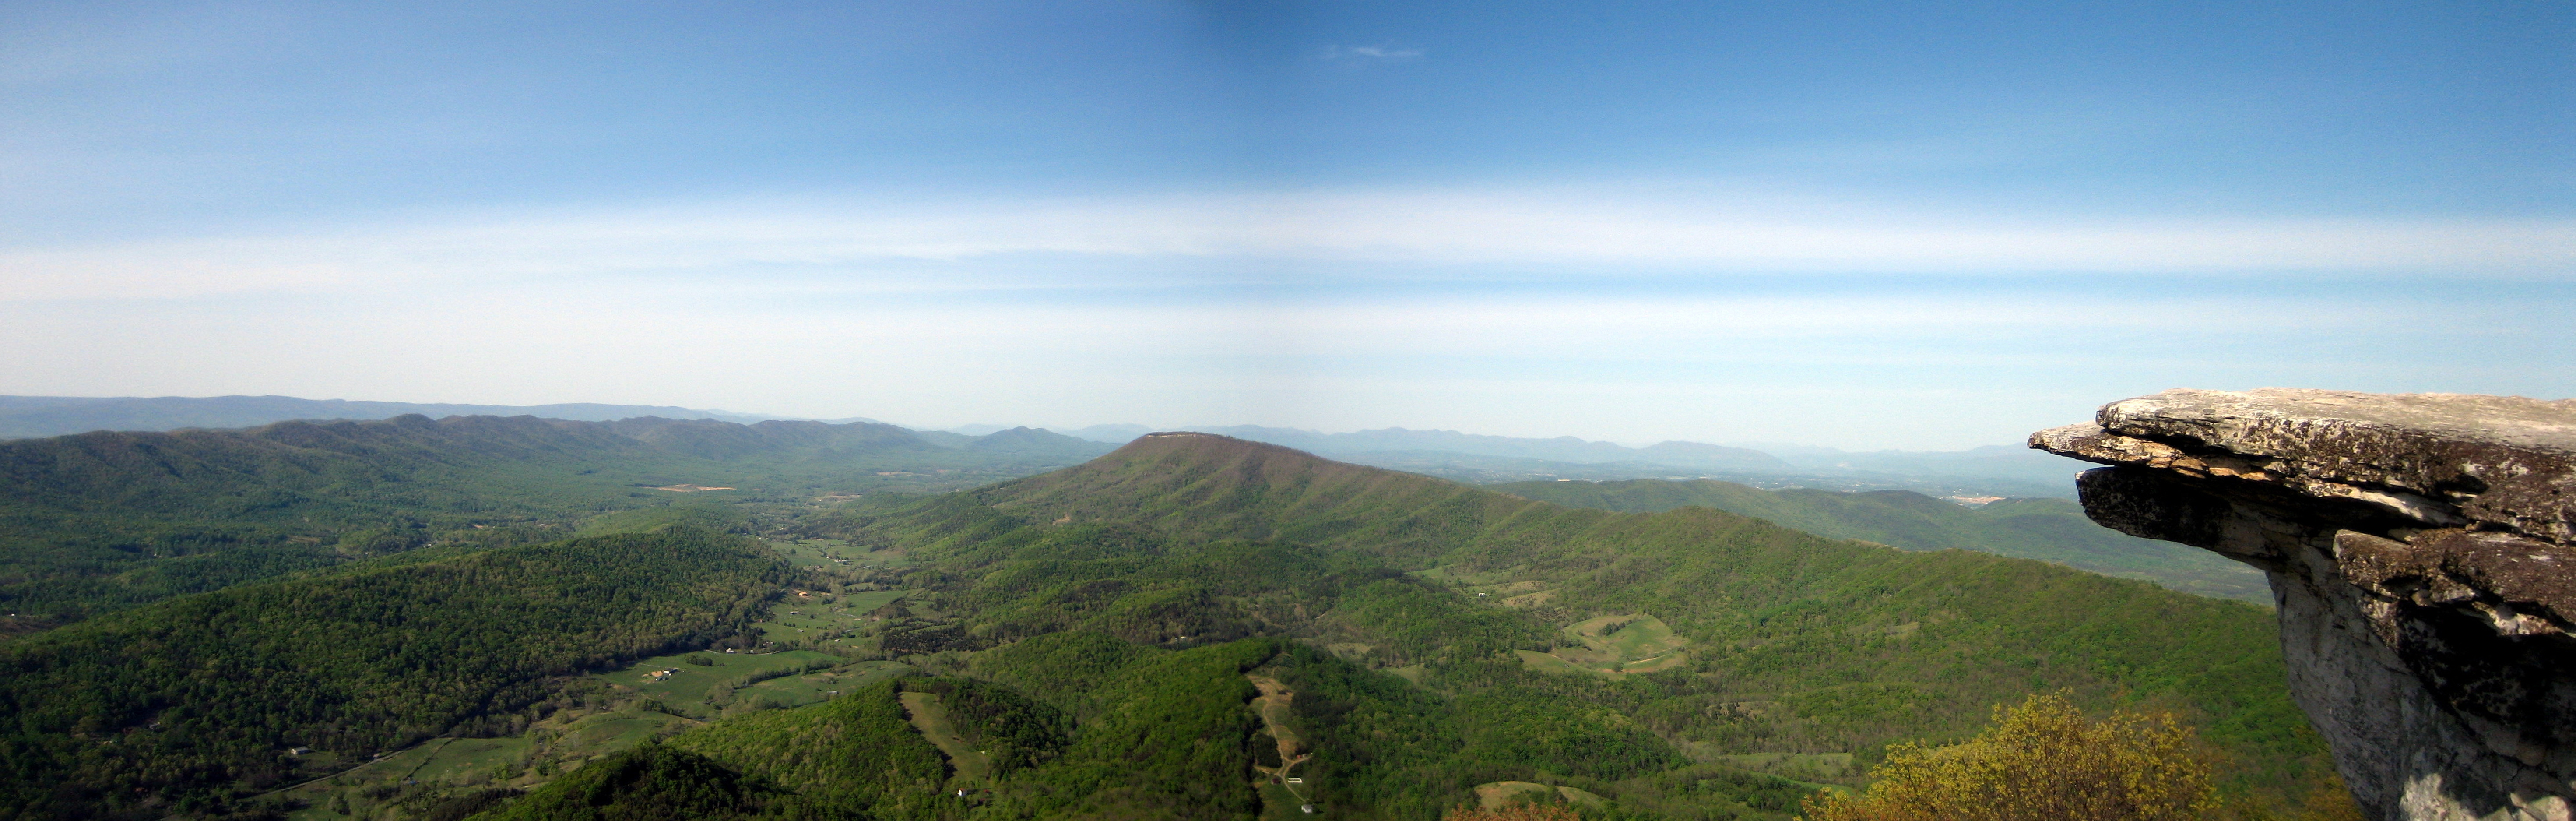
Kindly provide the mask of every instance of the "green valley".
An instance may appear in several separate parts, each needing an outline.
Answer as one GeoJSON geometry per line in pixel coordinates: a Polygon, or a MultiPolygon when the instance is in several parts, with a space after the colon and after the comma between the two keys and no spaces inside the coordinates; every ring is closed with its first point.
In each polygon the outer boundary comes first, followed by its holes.
{"type": "MultiPolygon", "coordinates": [[[[743,491],[673,493],[656,503],[551,508],[531,524],[442,530],[438,542],[382,553],[348,552],[277,579],[143,602],[3,642],[8,817],[583,818],[1059,818],[1435,817],[1462,803],[1543,799],[1603,819],[1786,819],[1816,789],[1859,789],[1889,744],[1967,738],[1997,705],[2060,691],[2087,705],[2176,711],[2228,762],[2223,795],[2247,819],[2290,810],[2331,779],[2320,743],[2290,702],[2266,610],[1985,551],[1912,551],[1815,535],[1700,505],[1637,513],[1568,506],[1206,434],[1158,434],[1069,469],[941,493],[786,494],[753,483],[796,474],[775,454],[725,463],[743,491]]],[[[317,496],[297,504],[313,513],[414,509],[485,475],[427,467],[461,459],[425,445],[399,496],[317,496]]],[[[600,497],[676,457],[657,451],[586,473],[524,474],[533,500],[600,497]]],[[[309,454],[242,473],[283,487],[334,463],[309,454]]],[[[299,515],[246,518],[254,526],[296,533],[299,515]]]]}
{"type": "Polygon", "coordinates": [[[285,422],[243,431],[107,432],[0,443],[0,573],[0,636],[58,625],[119,608],[431,546],[496,547],[560,539],[576,527],[626,529],[693,516],[702,527],[751,528],[748,511],[728,503],[755,501],[769,519],[871,493],[936,491],[973,485],[1084,461],[1107,446],[1025,429],[940,444],[893,425],[771,421],[748,425],[708,420],[631,419],[615,422],[573,422],[535,417],[403,417],[371,422],[285,422]],[[711,497],[718,501],[686,513],[661,509],[711,497]],[[600,522],[595,516],[625,510],[623,520],[600,522]]]}
{"type": "Polygon", "coordinates": [[[2197,548],[2133,537],[2093,523],[2072,500],[2039,498],[1997,499],[1973,508],[1901,489],[1856,493],[1804,489],[1768,490],[1715,480],[1670,481],[1643,479],[1619,481],[1543,481],[1485,485],[1489,489],[1563,505],[1627,512],[1658,512],[1691,505],[1750,516],[1818,535],[1875,542],[1910,550],[1973,550],[2057,563],[2106,575],[2150,581],[2180,591],[2268,604],[2272,596],[2261,573],[2197,548]]]}

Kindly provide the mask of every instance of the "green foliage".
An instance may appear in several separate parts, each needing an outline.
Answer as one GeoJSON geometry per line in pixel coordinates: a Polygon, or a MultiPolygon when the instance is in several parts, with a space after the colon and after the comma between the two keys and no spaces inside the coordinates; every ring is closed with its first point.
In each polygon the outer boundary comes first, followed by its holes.
{"type": "MultiPolygon", "coordinates": [[[[1214,437],[1149,438],[1084,467],[921,500],[869,499],[782,522],[780,508],[695,499],[640,512],[603,504],[580,516],[595,530],[646,532],[480,552],[452,535],[325,576],[181,599],[0,644],[0,657],[37,675],[0,685],[18,729],[3,747],[21,806],[198,796],[265,784],[286,772],[276,747],[298,743],[361,754],[438,733],[507,733],[550,676],[697,646],[746,625],[792,571],[691,523],[839,538],[795,582],[813,611],[787,627],[826,632],[835,651],[896,659],[943,676],[855,684],[843,698],[794,709],[756,697],[781,682],[715,681],[726,716],[633,757],[593,763],[501,809],[536,817],[568,800],[604,813],[645,813],[663,797],[714,817],[1028,818],[1066,817],[1242,818],[1292,794],[1341,817],[1424,818],[1471,800],[1476,785],[1521,780],[1608,796],[1595,818],[1781,819],[1812,780],[1858,786],[1848,770],[1759,773],[1756,752],[1871,763],[1890,745],[1968,737],[1991,705],[2061,688],[2086,709],[2131,705],[2174,710],[2233,760],[2230,795],[2300,795],[2324,778],[2322,747],[2288,700],[2267,612],[1987,552],[1909,552],[1815,536],[1700,506],[1643,514],[1566,507],[1214,437]],[[1648,654],[1656,672],[1530,664],[1551,654],[1648,654]],[[1255,763],[1312,776],[1298,793],[1255,782],[1255,763]],[[905,689],[939,739],[971,766],[951,766],[907,715],[905,689]],[[1253,678],[1288,691],[1255,714],[1253,678]],[[1311,757],[1290,764],[1275,746],[1283,738],[1311,757]],[[185,732],[134,729],[148,719],[185,732]]],[[[650,459],[754,459],[734,431],[660,427],[643,438],[650,459]]],[[[368,522],[349,544],[399,549],[415,530],[449,535],[425,514],[421,528],[368,522]]],[[[766,655],[761,670],[790,676],[806,666],[766,655]]],[[[150,809],[204,814],[225,808],[203,802],[150,809]]]]}
{"type": "Polygon", "coordinates": [[[2078,818],[2106,821],[2198,821],[2219,806],[2208,776],[2214,767],[2194,742],[2193,733],[2169,716],[2118,712],[2093,722],[2061,694],[2040,694],[2011,709],[1998,708],[1995,726],[1960,744],[1937,748],[1905,745],[1890,749],[1877,781],[1859,798],[1819,794],[1805,804],[1805,817],[1819,821],[2037,821],[2078,818]]]}
{"type": "Polygon", "coordinates": [[[714,532],[747,533],[751,516],[731,503],[688,500],[662,506],[641,508],[599,515],[583,522],[574,534],[582,536],[648,532],[665,527],[682,526],[714,532]]]}
{"type": "Polygon", "coordinates": [[[1703,764],[1678,768],[1623,780],[1610,789],[1619,796],[1620,804],[1637,816],[1667,818],[1679,821],[1715,821],[1767,814],[1782,814],[1796,811],[1803,800],[1819,793],[1814,787],[1779,777],[1748,772],[1725,766],[1703,764]]]}
{"type": "Polygon", "coordinates": [[[630,419],[617,422],[578,422],[532,418],[402,416],[376,422],[285,422],[241,431],[101,432],[0,442],[0,545],[0,605],[22,617],[0,622],[0,634],[58,624],[125,607],[437,544],[501,547],[561,539],[570,525],[587,522],[582,535],[642,531],[674,523],[737,532],[752,523],[728,501],[804,495],[819,488],[910,487],[920,476],[955,472],[941,484],[989,481],[1084,459],[1106,447],[1034,431],[1015,435],[1013,447],[950,448],[889,425],[775,421],[746,426],[710,420],[630,419]],[[653,488],[683,484],[741,487],[715,500],[653,488]]]}
{"type": "Polygon", "coordinates": [[[2240,762],[2224,785],[2234,795],[2296,796],[2330,774],[2322,744],[2289,699],[2269,613],[2250,605],[2195,597],[2043,563],[1957,550],[1914,552],[1814,536],[1700,506],[1642,515],[1564,508],[1414,476],[1325,462],[1290,451],[1202,435],[1148,439],[1082,467],[901,506],[823,517],[810,528],[920,557],[942,572],[915,580],[997,637],[1079,626],[1152,642],[1169,636],[1109,617],[1120,598],[1184,579],[1207,591],[1198,617],[1252,634],[1303,636],[1387,667],[1421,664],[1425,685],[1509,706],[1516,692],[1541,692],[1581,713],[1619,717],[1697,751],[1862,754],[1902,740],[1965,737],[1990,705],[2061,687],[2087,705],[2148,704],[2177,709],[2240,762]],[[1690,643],[1682,669],[1606,681],[1528,674],[1498,651],[1544,647],[1558,625],[1630,612],[1655,615],[1690,643]],[[1279,558],[1235,579],[1258,579],[1266,593],[1191,570],[1185,556],[1217,545],[1279,558]],[[1547,594],[1514,610],[1472,592],[1547,594]],[[1460,585],[1413,582],[1397,571],[1460,585]]]}
{"type": "Polygon", "coordinates": [[[1706,507],[1758,518],[1816,535],[1876,542],[1911,550],[1964,549],[2053,562],[2108,575],[2148,580],[2183,592],[2269,604],[2270,588],[2258,571],[2196,548],[2129,536],[2093,523],[2076,503],[2060,499],[2004,499],[1974,509],[1909,491],[1850,493],[1802,489],[1771,491],[1715,480],[1671,481],[1641,479],[1603,482],[1538,481],[1488,485],[1488,489],[1552,503],[1625,512],[1654,513],[1689,506],[1706,507]]]}
{"type": "Polygon", "coordinates": [[[0,753],[7,763],[0,801],[18,813],[48,814],[70,807],[147,812],[158,801],[176,799],[182,811],[217,808],[236,785],[257,789],[284,778],[293,766],[282,750],[305,745],[356,759],[462,728],[477,717],[504,716],[546,697],[545,679],[705,643],[743,628],[785,569],[737,540],[696,531],[676,530],[475,553],[445,561],[357,569],[333,576],[243,587],[167,602],[0,644],[0,715],[7,722],[0,753]]]}
{"type": "Polygon", "coordinates": [[[1102,710],[1093,699],[1107,695],[1110,683],[1141,658],[1155,651],[1099,632],[1069,631],[1038,636],[976,655],[972,669],[975,675],[1019,690],[1062,710],[1089,719],[1102,710]]]}
{"type": "MultiPolygon", "coordinates": [[[[775,785],[776,791],[715,809],[741,817],[924,819],[952,817],[960,802],[942,789],[950,772],[939,751],[913,728],[897,696],[906,689],[939,694],[961,736],[995,756],[995,780],[972,798],[979,815],[1006,819],[1092,814],[1116,817],[1235,818],[1259,809],[1247,777],[1253,718],[1243,707],[1252,690],[1242,674],[1280,649],[1272,642],[1250,641],[1175,652],[1135,648],[1080,693],[1060,693],[1100,705],[1073,734],[1066,713],[1006,686],[986,681],[918,678],[875,682],[829,703],[731,718],[672,737],[666,746],[700,756],[713,767],[687,771],[699,782],[775,785]]],[[[542,818],[546,808],[603,801],[617,812],[651,795],[600,791],[596,781],[566,778],[541,788],[490,818],[542,818]]],[[[1101,666],[1057,652],[1036,652],[992,662],[995,670],[1021,676],[1051,674],[1050,662],[1070,661],[1100,672],[1101,666]]]]}
{"type": "Polygon", "coordinates": [[[1097,814],[1115,817],[1236,818],[1259,809],[1259,801],[1250,784],[1250,739],[1259,720],[1245,707],[1255,690],[1242,674],[1276,653],[1276,644],[1263,640],[1246,641],[1137,656],[1092,696],[1099,710],[1084,721],[1073,743],[1055,764],[1025,773],[998,786],[996,803],[1005,813],[1032,817],[1061,814],[1097,814]]]}
{"type": "Polygon", "coordinates": [[[795,794],[783,807],[815,817],[923,818],[937,804],[945,770],[939,751],[912,729],[897,698],[899,680],[869,683],[835,700],[803,708],[754,713],[709,725],[671,738],[669,745],[766,778],[795,794]]]}
{"type": "Polygon", "coordinates": [[[958,726],[958,736],[988,756],[997,774],[1033,767],[1054,759],[1066,749],[1073,721],[1064,711],[1000,685],[962,678],[915,678],[902,681],[903,690],[938,695],[950,719],[958,726]]]}
{"type": "Polygon", "coordinates": [[[750,777],[693,752],[650,742],[588,765],[503,808],[473,816],[478,821],[718,821],[776,816],[772,812],[784,810],[781,790],[755,777],[750,777]]]}
{"type": "Polygon", "coordinates": [[[1478,605],[1452,591],[1428,587],[1410,580],[1384,579],[1354,589],[1340,599],[1329,613],[1332,621],[1385,644],[1379,657],[1391,666],[1433,662],[1461,662],[1499,657],[1514,649],[1546,649],[1552,632],[1521,613],[1478,605]]]}

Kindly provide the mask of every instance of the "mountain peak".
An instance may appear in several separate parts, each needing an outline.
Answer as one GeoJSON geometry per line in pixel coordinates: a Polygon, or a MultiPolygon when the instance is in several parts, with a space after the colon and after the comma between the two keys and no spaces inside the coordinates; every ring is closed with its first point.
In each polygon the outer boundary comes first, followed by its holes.
{"type": "Polygon", "coordinates": [[[1459,521],[1498,521],[1515,511],[1540,503],[1425,476],[1335,461],[1287,447],[1197,431],[1165,431],[1145,435],[1111,453],[1074,468],[1008,482],[977,492],[981,501],[1026,520],[1040,522],[1127,522],[1207,538],[1285,539],[1309,543],[1368,543],[1383,551],[1435,550],[1431,532],[1459,521]],[[1445,524],[1425,527],[1422,516],[1445,524]]]}
{"type": "Polygon", "coordinates": [[[1102,458],[1102,462],[1120,461],[1194,459],[1214,461],[1250,457],[1305,460],[1320,464],[1356,468],[1361,467],[1332,461],[1306,451],[1279,445],[1218,434],[1193,431],[1163,431],[1144,434],[1102,458]]]}

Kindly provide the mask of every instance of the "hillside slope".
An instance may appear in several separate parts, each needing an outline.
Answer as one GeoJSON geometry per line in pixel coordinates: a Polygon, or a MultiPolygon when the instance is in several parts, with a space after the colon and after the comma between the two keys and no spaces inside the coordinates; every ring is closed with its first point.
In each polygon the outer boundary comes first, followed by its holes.
{"type": "Polygon", "coordinates": [[[1800,489],[1771,491],[1722,481],[1633,480],[1606,482],[1528,482],[1488,485],[1484,488],[1562,505],[1628,512],[1658,512],[1686,506],[1706,507],[1751,516],[1822,536],[1877,542],[1911,550],[1963,549],[2052,562],[2108,575],[2142,579],[2184,592],[2268,604],[2272,600],[2268,584],[2258,571],[2198,549],[2129,536],[2093,523],[2077,503],[2056,499],[2004,499],[1974,509],[1909,491],[1851,493],[1800,489]]]}
{"type": "MultiPolygon", "coordinates": [[[[163,602],[0,643],[0,795],[31,818],[96,806],[129,817],[294,809],[391,817],[662,817],[677,805],[702,818],[1301,817],[1300,804],[1343,818],[1433,817],[1501,781],[1530,782],[1632,819],[1782,821],[1814,784],[1857,786],[1887,743],[1965,737],[1999,704],[2059,689],[2090,705],[2177,710],[2226,756],[2227,797],[2241,806],[2288,809],[2328,779],[2320,746],[2286,696],[2276,639],[2262,610],[2037,562],[1964,551],[1912,551],[1824,538],[1706,507],[1637,514],[1568,507],[1214,435],[1151,436],[1077,467],[926,498],[875,493],[832,508],[794,501],[638,509],[582,519],[588,529],[654,531],[487,550],[460,542],[163,602]],[[682,657],[714,639],[785,652],[682,657]],[[756,528],[768,547],[684,524],[756,528]],[[351,757],[400,748],[403,752],[348,771],[351,757]]],[[[184,492],[208,476],[303,477],[335,504],[405,506],[496,465],[520,466],[540,491],[564,475],[610,487],[649,468],[793,477],[795,460],[871,432],[543,422],[417,420],[464,439],[440,445],[429,430],[281,428],[263,461],[102,449],[126,474],[159,457],[184,492]],[[349,480],[351,464],[416,467],[349,480]],[[773,434],[793,445],[745,450],[773,434]]],[[[121,485],[107,481],[71,498],[107,497],[121,485]]]]}
{"type": "Polygon", "coordinates": [[[768,421],[755,424],[651,418],[585,422],[518,417],[463,416],[434,421],[417,415],[370,422],[286,422],[242,431],[104,432],[0,444],[0,592],[1,636],[120,607],[442,542],[516,543],[560,537],[570,525],[600,512],[670,504],[683,491],[702,486],[739,488],[736,498],[773,498],[896,487],[942,488],[1027,473],[1080,460],[1108,448],[1039,432],[1017,434],[1001,448],[942,448],[890,424],[768,421]]]}
{"type": "Polygon", "coordinates": [[[528,721],[517,714],[549,696],[549,678],[710,642],[744,629],[786,577],[787,568],[743,539],[678,529],[474,553],[435,561],[355,568],[344,573],[183,597],[0,645],[0,818],[145,817],[220,812],[234,797],[275,787],[311,761],[355,761],[476,723],[505,732],[528,721]],[[286,754],[301,746],[326,754],[310,759],[286,754]]]}
{"type": "MultiPolygon", "coordinates": [[[[1990,707],[2038,690],[2069,689],[2089,704],[2138,703],[2181,710],[2236,758],[2230,789],[2245,801],[2286,800],[2326,777],[2321,746],[2289,701],[2267,612],[2033,561],[1962,551],[1914,552],[1813,536],[1745,516],[1692,506],[1649,515],[1574,509],[1408,474],[1336,463],[1293,450],[1201,433],[1150,436],[1079,467],[909,504],[854,508],[820,517],[808,526],[923,562],[909,582],[963,622],[942,649],[957,653],[1075,628],[1165,647],[1272,634],[1306,638],[1368,667],[1399,670],[1449,699],[1628,717],[1651,733],[1634,762],[1685,753],[1714,763],[1753,753],[1867,756],[1894,739],[1958,737],[1982,721],[1990,707]]],[[[1561,764],[1487,757],[1463,746],[1412,777],[1450,786],[1465,773],[1565,774],[1561,764]]],[[[1354,760],[1339,763],[1353,805],[1384,799],[1388,776],[1354,760]]],[[[1665,765],[1585,775],[1611,793],[1665,765]]],[[[1457,733],[1489,732],[1465,718],[1457,733]]]]}

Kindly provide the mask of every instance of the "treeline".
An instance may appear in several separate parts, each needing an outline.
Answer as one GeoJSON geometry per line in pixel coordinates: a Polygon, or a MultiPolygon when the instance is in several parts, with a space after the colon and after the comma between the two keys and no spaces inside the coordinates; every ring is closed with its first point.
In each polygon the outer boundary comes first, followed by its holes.
{"type": "Polygon", "coordinates": [[[694,530],[675,529],[490,551],[187,597],[0,644],[0,815],[29,818],[151,816],[214,813],[238,793],[264,791],[295,771],[290,748],[311,747],[354,761],[545,702],[549,679],[710,642],[747,627],[789,570],[742,540],[694,530]]]}

